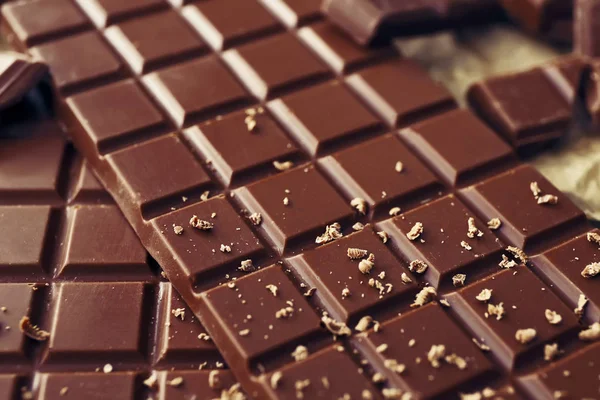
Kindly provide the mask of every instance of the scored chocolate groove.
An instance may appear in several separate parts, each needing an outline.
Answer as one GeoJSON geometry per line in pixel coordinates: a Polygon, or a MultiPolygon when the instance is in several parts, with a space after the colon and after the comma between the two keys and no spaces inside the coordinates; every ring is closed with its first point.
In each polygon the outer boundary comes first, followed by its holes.
{"type": "MultiPolygon", "coordinates": [[[[263,15],[260,24],[249,23],[232,1],[213,0],[150,11],[139,4],[112,22],[107,16],[118,13],[108,0],[83,8],[101,28],[74,35],[53,34],[35,44],[47,55],[80,49],[80,57],[46,59],[57,73],[57,108],[77,147],[82,151],[139,236],[206,329],[249,396],[259,398],[399,398],[402,391],[418,398],[456,398],[461,393],[497,393],[505,398],[537,398],[539,393],[562,390],[537,372],[547,367],[546,346],[579,362],[578,351],[589,343],[576,337],[581,329],[569,299],[517,264],[527,261],[519,248],[537,255],[589,229],[584,214],[531,167],[520,165],[511,150],[467,110],[457,111],[454,99],[415,62],[394,56],[392,48],[368,50],[356,46],[318,16],[318,2],[288,1],[256,2],[248,13],[263,15]],[[549,306],[563,317],[563,325],[538,325],[546,310],[534,294],[542,289],[549,306]],[[148,21],[173,24],[172,34],[183,35],[167,45],[148,21]],[[511,297],[503,291],[514,284],[522,295],[532,293],[533,301],[520,301],[512,318],[511,297]],[[496,317],[503,302],[506,316],[474,325],[490,307],[496,317]],[[242,33],[232,34],[224,15],[239,22],[242,33]],[[522,376],[541,384],[531,390],[522,376]],[[495,322],[501,324],[503,334],[494,336],[495,322]],[[395,331],[414,335],[401,341],[395,331]],[[85,54],[105,54],[92,62],[85,54]],[[470,143],[474,149],[467,152],[460,142],[470,143]],[[153,47],[136,40],[159,43],[153,47]]],[[[6,31],[23,29],[31,12],[18,18],[4,16],[6,31]]],[[[575,397],[594,396],[597,388],[592,384],[569,388],[575,397]]],[[[593,296],[579,311],[588,325],[587,313],[594,313],[593,296]]],[[[5,5],[3,13],[14,7],[35,8],[36,0],[5,5]]],[[[569,285],[567,278],[549,276],[551,285],[569,285]]],[[[76,9],[75,3],[54,0],[57,8],[76,9]]],[[[14,46],[28,47],[18,36],[8,32],[14,46]]]]}
{"type": "Polygon", "coordinates": [[[0,194],[0,399],[82,399],[90,396],[105,399],[181,399],[192,395],[203,399],[216,398],[234,385],[235,380],[203,327],[169,282],[161,278],[159,268],[147,253],[108,194],[94,177],[88,167],[65,140],[56,120],[41,120],[23,123],[20,130],[28,135],[23,138],[9,138],[13,128],[4,125],[0,131],[0,194]],[[19,326],[24,316],[47,333],[48,337],[38,341],[27,336],[19,326]],[[218,377],[220,383],[210,385],[210,375],[218,377]]]}

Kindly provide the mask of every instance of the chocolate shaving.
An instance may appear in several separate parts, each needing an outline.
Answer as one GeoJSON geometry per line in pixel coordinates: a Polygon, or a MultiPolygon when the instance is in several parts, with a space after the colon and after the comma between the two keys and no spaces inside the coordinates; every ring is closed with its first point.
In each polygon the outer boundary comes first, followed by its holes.
{"type": "Polygon", "coordinates": [[[388,369],[398,374],[402,374],[406,369],[406,368],[405,364],[398,363],[398,361],[394,359],[385,359],[384,362],[384,366],[388,369]]]}
{"type": "Polygon", "coordinates": [[[461,241],[460,246],[461,244],[461,248],[462,247],[468,251],[471,251],[472,249],[472,247],[465,241],[461,241]]]}
{"type": "Polygon", "coordinates": [[[243,260],[238,268],[240,270],[244,272],[252,272],[256,270],[251,259],[246,259],[248,260],[243,260]]]}
{"type": "Polygon", "coordinates": [[[184,231],[183,227],[178,225],[173,225],[173,230],[176,235],[182,235],[184,231]]]}
{"type": "Polygon", "coordinates": [[[214,226],[211,222],[204,220],[200,219],[195,215],[193,215],[189,222],[190,226],[199,230],[206,231],[212,230],[214,226]]]}
{"type": "Polygon", "coordinates": [[[490,289],[484,288],[476,297],[476,299],[482,302],[486,302],[490,300],[492,295],[492,289],[490,289]]]}
{"type": "Polygon", "coordinates": [[[441,345],[432,345],[430,349],[427,354],[427,358],[428,360],[434,368],[439,368],[441,365],[440,360],[444,359],[446,349],[444,345],[440,344],[441,345]]]}
{"type": "Polygon", "coordinates": [[[363,249],[355,248],[348,248],[347,251],[347,255],[350,259],[355,260],[363,258],[368,254],[368,251],[363,249]]]}
{"type": "Polygon", "coordinates": [[[344,235],[341,232],[341,227],[339,223],[335,222],[335,223],[326,226],[325,233],[317,237],[315,241],[316,244],[324,244],[340,238],[344,235]]]}
{"type": "Polygon", "coordinates": [[[373,322],[373,318],[370,316],[363,316],[358,322],[355,327],[354,329],[359,332],[364,332],[369,329],[369,328],[373,322]]]}
{"type": "Polygon", "coordinates": [[[502,261],[500,261],[499,265],[501,268],[508,269],[515,267],[519,265],[513,260],[510,260],[506,255],[502,254],[502,261]]]}
{"type": "Polygon", "coordinates": [[[304,346],[300,345],[296,347],[296,348],[291,354],[295,361],[300,361],[304,360],[308,357],[309,353],[308,348],[304,346]]]}
{"type": "Polygon", "coordinates": [[[544,205],[542,204],[547,204],[554,205],[558,203],[558,197],[554,195],[548,194],[547,194],[537,198],[537,204],[544,205]]]}
{"type": "Polygon", "coordinates": [[[423,261],[418,259],[411,261],[409,265],[409,269],[410,271],[418,274],[422,274],[428,269],[428,265],[423,261]]]}
{"type": "Polygon", "coordinates": [[[423,224],[420,222],[416,222],[410,230],[406,235],[407,238],[412,241],[416,240],[423,233],[424,227],[423,229],[423,224]]]}
{"type": "Polygon", "coordinates": [[[283,377],[283,375],[281,371],[276,371],[271,375],[270,382],[271,388],[276,389],[278,388],[280,382],[283,377]]]}
{"type": "Polygon", "coordinates": [[[558,356],[560,352],[558,347],[558,343],[555,343],[551,344],[546,344],[544,347],[544,360],[547,361],[551,361],[558,356]]]}
{"type": "Polygon", "coordinates": [[[282,162],[278,161],[273,161],[273,166],[279,171],[285,171],[292,168],[294,165],[295,164],[291,161],[286,161],[282,162]]]}
{"type": "Polygon", "coordinates": [[[262,215],[259,213],[255,212],[251,214],[250,215],[248,218],[254,226],[259,226],[262,222],[262,215]]]}
{"type": "Polygon", "coordinates": [[[359,262],[358,267],[359,271],[364,274],[369,274],[370,272],[374,267],[374,260],[375,258],[373,254],[371,253],[367,259],[364,259],[359,262]]]}
{"type": "Polygon", "coordinates": [[[580,294],[578,300],[577,306],[574,311],[576,315],[580,316],[579,317],[583,316],[584,312],[584,310],[588,302],[588,300],[586,296],[582,294],[580,294]]]}
{"type": "Polygon", "coordinates": [[[461,357],[454,353],[451,354],[446,356],[445,357],[445,361],[449,364],[455,365],[459,370],[463,370],[467,368],[467,361],[462,357],[461,357]]]}
{"type": "Polygon", "coordinates": [[[529,328],[525,328],[527,329],[521,329],[517,330],[515,334],[515,338],[518,342],[522,344],[526,344],[534,340],[537,335],[537,333],[535,329],[529,328]]]}
{"type": "Polygon", "coordinates": [[[352,229],[355,231],[360,231],[364,229],[365,228],[364,224],[360,222],[356,222],[356,223],[352,225],[352,229]]]}
{"type": "Polygon", "coordinates": [[[155,389],[157,386],[158,380],[158,376],[156,371],[152,371],[151,375],[146,379],[143,382],[144,385],[151,389],[155,389]]]}
{"type": "Polygon", "coordinates": [[[230,246],[229,245],[221,244],[220,247],[220,251],[223,253],[230,253],[232,250],[230,246]]]}
{"type": "Polygon", "coordinates": [[[336,320],[330,317],[325,313],[324,313],[321,320],[327,330],[328,330],[333,334],[337,336],[351,336],[352,332],[345,323],[336,320]]]}
{"type": "Polygon", "coordinates": [[[215,389],[221,389],[222,387],[222,383],[219,375],[219,371],[215,370],[213,370],[209,372],[208,379],[208,384],[210,388],[215,389]]]}
{"type": "Polygon", "coordinates": [[[591,278],[597,276],[600,272],[600,262],[593,262],[589,264],[582,270],[581,275],[585,278],[591,278]]]}
{"type": "Polygon", "coordinates": [[[362,215],[366,215],[368,207],[367,203],[364,199],[360,198],[356,197],[358,198],[353,198],[350,203],[351,206],[355,209],[362,215]]]}
{"type": "Polygon", "coordinates": [[[273,284],[269,284],[265,286],[267,290],[268,290],[272,293],[274,297],[277,297],[278,289],[279,288],[275,285],[273,284]]]}
{"type": "Polygon", "coordinates": [[[376,234],[380,237],[383,243],[386,244],[388,242],[389,238],[388,234],[384,231],[378,231],[376,234]]]}
{"type": "Polygon", "coordinates": [[[468,226],[467,237],[472,239],[475,238],[481,237],[485,234],[480,230],[478,229],[475,223],[475,219],[473,217],[469,217],[467,221],[468,222],[468,226]]]}
{"type": "Polygon", "coordinates": [[[420,307],[430,302],[437,296],[437,292],[434,288],[430,286],[426,286],[417,294],[414,301],[410,307],[414,308],[416,307],[420,307]]]}
{"type": "Polygon", "coordinates": [[[491,230],[496,230],[500,228],[502,224],[501,220],[498,218],[491,218],[487,223],[488,228],[491,230]]]}
{"type": "Polygon", "coordinates": [[[390,209],[388,213],[391,216],[396,216],[400,215],[401,211],[401,208],[399,207],[394,207],[390,209]]]}
{"type": "Polygon", "coordinates": [[[587,329],[580,332],[579,333],[579,339],[583,341],[595,341],[600,339],[600,322],[595,322],[587,329]]]}
{"type": "Polygon", "coordinates": [[[473,343],[481,350],[485,352],[490,351],[491,349],[489,346],[484,343],[480,342],[475,338],[472,338],[473,343]]]}
{"type": "Polygon", "coordinates": [[[547,320],[550,324],[555,325],[560,324],[562,320],[562,316],[558,313],[552,310],[546,308],[545,312],[545,316],[547,320]]]}
{"type": "Polygon", "coordinates": [[[404,271],[401,275],[401,279],[404,284],[408,284],[412,283],[412,280],[404,271]]]}
{"type": "Polygon", "coordinates": [[[535,181],[530,183],[530,189],[534,197],[537,198],[542,192],[537,182],[535,181]]]}
{"type": "Polygon", "coordinates": [[[525,252],[521,249],[517,247],[513,246],[509,246],[506,248],[506,252],[507,251],[520,260],[522,264],[526,264],[528,260],[528,257],[525,252]]]}
{"type": "Polygon", "coordinates": [[[455,274],[452,278],[452,280],[453,286],[457,287],[461,287],[465,285],[466,278],[467,278],[466,274],[455,274]]]}
{"type": "Polygon", "coordinates": [[[32,324],[28,316],[23,316],[19,323],[19,328],[22,333],[28,337],[34,340],[39,341],[46,341],[50,336],[49,332],[41,329],[36,325],[32,324]]]}
{"type": "Polygon", "coordinates": [[[185,308],[179,308],[171,310],[172,313],[175,318],[179,318],[183,321],[185,317],[185,308]]]}
{"type": "Polygon", "coordinates": [[[600,234],[599,234],[595,232],[588,232],[587,235],[587,239],[590,243],[594,243],[595,244],[600,245],[600,234]]]}
{"type": "Polygon", "coordinates": [[[495,305],[491,303],[488,304],[487,315],[491,315],[496,317],[496,320],[501,320],[505,313],[504,307],[503,306],[503,302],[498,303],[500,304],[495,305]]]}

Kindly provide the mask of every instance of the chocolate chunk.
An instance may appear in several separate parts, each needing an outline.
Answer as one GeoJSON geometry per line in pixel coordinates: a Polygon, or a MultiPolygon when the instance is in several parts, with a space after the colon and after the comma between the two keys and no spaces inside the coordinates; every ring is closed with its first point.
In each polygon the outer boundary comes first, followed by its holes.
{"type": "Polygon", "coordinates": [[[561,43],[570,43],[572,39],[573,25],[572,21],[574,0],[501,0],[500,2],[509,15],[519,24],[530,32],[542,35],[561,43]]]}
{"type": "Polygon", "coordinates": [[[5,109],[21,101],[25,95],[33,89],[41,80],[45,78],[48,72],[48,68],[45,64],[15,52],[4,51],[0,53],[0,109],[5,109]]]}

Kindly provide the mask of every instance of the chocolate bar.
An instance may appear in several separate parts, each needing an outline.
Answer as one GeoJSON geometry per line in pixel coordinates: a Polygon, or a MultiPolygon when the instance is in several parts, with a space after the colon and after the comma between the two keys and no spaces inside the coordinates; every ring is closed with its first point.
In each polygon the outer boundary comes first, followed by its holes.
{"type": "Polygon", "coordinates": [[[48,70],[46,65],[21,54],[14,52],[5,51],[0,53],[0,110],[3,110],[20,102],[27,93],[31,90],[43,79],[47,76],[48,70]]]}
{"type": "Polygon", "coordinates": [[[500,0],[501,4],[509,15],[521,26],[530,32],[543,36],[558,43],[567,44],[571,43],[573,39],[573,32],[580,28],[573,21],[573,10],[575,0],[500,0]]]}
{"type": "Polygon", "coordinates": [[[322,10],[332,22],[345,31],[353,40],[362,45],[389,41],[394,36],[421,34],[451,27],[459,24],[463,26],[467,24],[486,23],[498,18],[502,13],[496,0],[432,0],[410,1],[396,0],[383,2],[370,0],[327,0],[323,2],[322,10]]]}
{"type": "MultiPolygon", "coordinates": [[[[46,56],[55,70],[56,108],[67,130],[146,247],[203,326],[249,397],[264,399],[323,399],[458,398],[460,393],[482,397],[527,398],[521,373],[540,375],[550,364],[546,352],[561,360],[588,348],[596,325],[578,322],[588,302],[577,313],[554,287],[520,264],[590,230],[584,214],[535,170],[519,163],[511,148],[469,110],[458,110],[452,97],[417,64],[394,55],[391,48],[364,49],[318,17],[318,4],[302,1],[244,2],[243,11],[270,20],[240,23],[243,33],[233,34],[226,18],[237,5],[219,0],[149,10],[142,6],[115,19],[92,17],[95,22],[81,32],[45,36],[29,50],[46,56]],[[85,53],[67,60],[53,56],[76,48],[85,53]]],[[[4,24],[7,32],[29,24],[15,19],[4,24]]],[[[92,9],[65,2],[60,4],[84,15],[92,9]]],[[[582,395],[595,396],[596,384],[581,385],[582,395]]],[[[557,69],[566,82],[574,78],[569,67],[557,69]]],[[[563,87],[554,95],[566,104],[563,87]]],[[[36,2],[18,3],[34,11],[36,2]]],[[[28,46],[12,35],[14,46],[28,46]]]]}
{"type": "Polygon", "coordinates": [[[163,279],[155,262],[151,259],[114,203],[79,156],[65,140],[57,123],[51,120],[39,120],[12,126],[3,125],[0,155],[0,231],[0,330],[0,397],[4,399],[44,398],[52,399],[96,397],[106,399],[160,398],[167,399],[220,397],[222,391],[236,391],[235,381],[205,330],[171,285],[163,279]],[[9,133],[26,131],[28,136],[16,138],[9,133]]]}
{"type": "Polygon", "coordinates": [[[587,64],[581,57],[568,55],[557,59],[545,65],[524,71],[490,78],[472,85],[468,90],[467,97],[470,107],[509,143],[521,153],[532,152],[549,145],[566,136],[568,128],[572,120],[574,107],[580,98],[582,75],[587,64]],[[538,100],[544,98],[543,103],[538,100]]]}

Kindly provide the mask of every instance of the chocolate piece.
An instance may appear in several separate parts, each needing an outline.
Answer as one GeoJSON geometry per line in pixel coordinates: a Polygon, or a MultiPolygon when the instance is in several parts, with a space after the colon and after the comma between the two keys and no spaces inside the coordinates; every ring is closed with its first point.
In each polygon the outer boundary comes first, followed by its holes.
{"type": "MultiPolygon", "coordinates": [[[[4,155],[0,168],[0,183],[4,187],[0,209],[0,361],[0,398],[36,398],[53,399],[94,397],[116,399],[133,399],[140,395],[168,399],[176,399],[192,395],[215,398],[232,387],[235,381],[229,371],[221,369],[223,361],[203,327],[170,284],[161,280],[158,270],[115,205],[61,136],[61,129],[52,120],[22,124],[31,138],[0,139],[0,146],[4,155]],[[20,328],[24,317],[49,335],[40,342],[29,337],[20,328]],[[220,385],[211,387],[208,377],[217,374],[220,385]]],[[[13,126],[3,125],[4,132],[11,133],[13,126]]]]}
{"type": "Polygon", "coordinates": [[[45,78],[48,72],[48,67],[42,63],[31,59],[18,53],[12,52],[0,52],[0,109],[5,109],[17,103],[44,78],[45,78]]]}
{"type": "Polygon", "coordinates": [[[382,312],[385,305],[403,298],[412,301],[416,292],[416,285],[402,281],[402,271],[410,278],[411,274],[397,259],[369,226],[362,230],[292,258],[288,259],[295,275],[310,288],[317,288],[312,298],[327,308],[334,319],[346,322],[351,326],[355,326],[359,316],[374,313],[376,307],[382,312]],[[363,249],[375,257],[374,267],[367,273],[361,273],[359,264],[362,259],[367,259],[367,255],[352,260],[348,255],[349,249],[363,249]]]}
{"type": "Polygon", "coordinates": [[[555,40],[561,43],[570,43],[572,39],[573,27],[572,17],[573,15],[573,0],[500,0],[500,2],[508,14],[520,25],[529,31],[555,40]]]}
{"type": "Polygon", "coordinates": [[[104,31],[104,35],[136,74],[143,74],[155,69],[164,67],[169,64],[197,56],[204,50],[205,46],[177,13],[167,11],[128,21],[108,28],[104,31]]]}
{"type": "Polygon", "coordinates": [[[346,31],[359,44],[364,45],[376,42],[389,41],[393,36],[412,35],[447,28],[460,21],[463,26],[465,22],[476,23],[478,19],[488,20],[497,16],[498,8],[496,0],[481,0],[477,1],[469,0],[432,0],[407,2],[400,0],[384,2],[369,0],[328,0],[323,3],[322,9],[332,21],[346,31]]]}
{"type": "Polygon", "coordinates": [[[467,96],[470,107],[495,130],[501,134],[511,145],[521,152],[527,152],[553,142],[565,136],[572,117],[572,110],[584,65],[580,59],[569,57],[556,60],[542,67],[537,67],[530,70],[492,78],[475,84],[470,87],[467,96]],[[540,97],[545,98],[543,102],[538,101],[540,97]]]}
{"type": "Polygon", "coordinates": [[[468,282],[474,280],[497,266],[502,245],[487,227],[485,223],[474,219],[473,224],[478,231],[469,236],[469,218],[473,217],[470,211],[453,195],[449,195],[405,213],[398,217],[380,223],[379,227],[390,235],[392,244],[406,262],[417,260],[423,261],[428,267],[423,276],[428,283],[437,288],[451,285],[452,277],[459,273],[466,273],[468,282]],[[424,231],[414,240],[409,234],[416,223],[421,223],[424,231]]]}
{"type": "Polygon", "coordinates": [[[575,399],[594,398],[597,394],[598,390],[596,382],[599,368],[598,362],[600,355],[600,343],[586,348],[566,358],[551,364],[531,374],[519,379],[520,383],[526,392],[533,398],[571,398],[575,399]]]}
{"type": "Polygon", "coordinates": [[[272,15],[256,1],[230,0],[223,1],[211,0],[202,3],[187,6],[182,9],[182,15],[214,50],[222,50],[278,31],[283,28],[272,15]],[[235,15],[229,12],[233,7],[236,11],[235,15]]]}
{"type": "MultiPolygon", "coordinates": [[[[556,289],[561,296],[573,309],[577,308],[580,296],[584,295],[588,300],[582,311],[585,318],[590,324],[600,319],[600,293],[599,289],[600,282],[599,277],[593,276],[584,277],[582,274],[587,265],[598,262],[600,253],[599,244],[593,241],[588,240],[586,233],[546,252],[532,259],[532,268],[556,289]]],[[[589,234],[599,233],[597,231],[593,231],[589,234]]]]}
{"type": "Polygon", "coordinates": [[[429,166],[437,172],[450,186],[461,186],[482,178],[504,170],[515,164],[515,156],[509,147],[490,129],[467,110],[456,110],[432,118],[399,131],[401,137],[417,152],[426,160],[429,166]],[[452,131],[448,132],[449,126],[452,131]]]}
{"type": "Polygon", "coordinates": [[[250,108],[243,111],[235,112],[217,120],[207,122],[187,129],[184,134],[186,139],[191,145],[209,164],[221,181],[227,186],[236,185],[251,177],[277,172],[273,165],[273,161],[295,160],[298,156],[298,149],[287,137],[282,129],[262,108],[250,108]],[[240,152],[239,148],[244,148],[245,152],[240,152]]]}
{"type": "Polygon", "coordinates": [[[455,101],[446,89],[434,82],[424,70],[413,61],[407,60],[399,60],[379,65],[351,75],[346,78],[346,82],[390,127],[403,127],[436,114],[450,110],[456,107],[455,101]],[[394,85],[389,84],[394,81],[394,85]]]}
{"type": "Polygon", "coordinates": [[[526,363],[539,362],[544,359],[543,345],[555,343],[563,344],[563,338],[578,327],[577,319],[572,309],[568,307],[526,267],[520,266],[506,269],[456,292],[446,296],[450,306],[449,310],[458,317],[477,341],[488,346],[492,355],[506,368],[512,370],[526,363]],[[562,317],[559,323],[551,323],[546,316],[546,310],[550,310],[562,317]],[[482,301],[481,292],[485,290],[492,292],[489,300],[482,301]]]}
{"type": "Polygon", "coordinates": [[[279,95],[283,92],[312,81],[320,81],[328,76],[328,70],[298,39],[289,33],[285,33],[267,38],[259,42],[247,44],[223,53],[223,59],[251,93],[261,101],[279,95]],[[271,59],[273,55],[277,55],[277,61],[271,59]]]}
{"type": "Polygon", "coordinates": [[[369,361],[375,372],[382,375],[390,387],[406,391],[418,398],[430,398],[460,391],[460,387],[468,381],[483,377],[493,369],[492,365],[470,339],[441,309],[438,304],[429,304],[405,315],[399,316],[383,324],[379,332],[372,331],[357,336],[353,342],[363,358],[369,361]],[[402,371],[390,367],[390,359],[405,367],[402,371]],[[434,356],[433,346],[439,346],[439,358],[434,356]],[[455,364],[456,358],[445,358],[453,355],[463,360],[455,364]],[[385,350],[379,350],[384,344],[385,350]]]}
{"type": "Polygon", "coordinates": [[[573,0],[574,4],[574,50],[581,55],[591,57],[596,57],[600,56],[600,43],[598,43],[596,21],[600,11],[600,2],[593,0],[573,0]]]}
{"type": "Polygon", "coordinates": [[[352,211],[349,204],[343,200],[322,176],[318,173],[314,167],[304,165],[236,190],[235,195],[250,213],[259,212],[264,220],[257,230],[265,234],[275,250],[281,254],[289,250],[293,246],[307,242],[314,242],[314,238],[321,233],[325,226],[335,222],[344,223],[350,218],[352,211]],[[287,206],[285,199],[288,199],[287,206]]]}
{"type": "Polygon", "coordinates": [[[305,150],[312,155],[322,153],[336,144],[342,142],[347,143],[347,141],[357,137],[363,138],[380,130],[382,125],[378,118],[359,102],[349,89],[338,81],[332,81],[267,103],[267,107],[296,140],[301,143],[305,150]]]}
{"type": "Polygon", "coordinates": [[[540,204],[538,198],[532,193],[530,186],[533,181],[537,183],[543,194],[555,195],[559,193],[557,189],[538,172],[530,166],[521,166],[503,174],[469,187],[461,191],[461,195],[464,199],[478,214],[482,220],[487,221],[493,218],[499,218],[502,224],[496,232],[503,241],[533,254],[549,248],[584,231],[587,227],[584,215],[565,195],[560,196],[556,204],[540,204]]]}
{"type": "Polygon", "coordinates": [[[389,211],[394,207],[399,207],[403,210],[417,205],[422,201],[437,196],[443,187],[438,180],[394,135],[389,134],[382,137],[374,139],[318,160],[324,172],[334,180],[348,199],[361,198],[367,202],[369,214],[373,214],[376,218],[389,217],[389,211]],[[403,169],[398,173],[396,166],[399,161],[403,169]]]}
{"type": "Polygon", "coordinates": [[[90,20],[99,28],[104,28],[109,25],[137,16],[163,8],[167,7],[167,3],[162,0],[130,0],[126,2],[122,2],[118,0],[74,0],[77,4],[87,15],[90,20]]]}
{"type": "Polygon", "coordinates": [[[320,6],[321,6],[321,0],[258,0],[261,4],[267,8],[289,28],[297,27],[314,21],[321,18],[320,6]]]}

